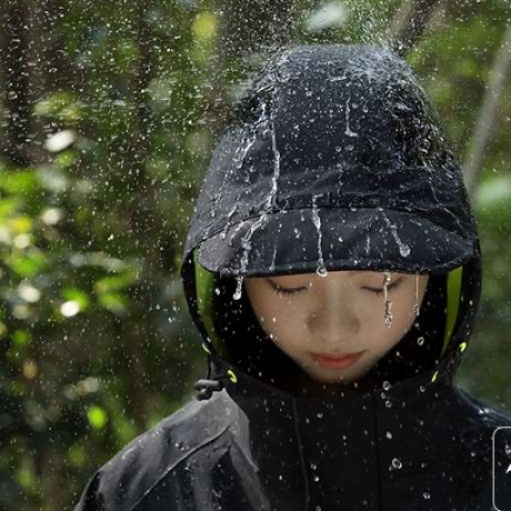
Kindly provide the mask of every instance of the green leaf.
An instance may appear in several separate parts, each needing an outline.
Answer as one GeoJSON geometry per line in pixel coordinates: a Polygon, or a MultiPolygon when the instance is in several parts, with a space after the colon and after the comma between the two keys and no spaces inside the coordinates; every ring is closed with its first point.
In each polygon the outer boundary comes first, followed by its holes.
{"type": "Polygon", "coordinates": [[[108,416],[106,412],[103,408],[98,405],[90,406],[87,412],[87,417],[92,428],[98,430],[103,429],[108,421],[108,416]]]}

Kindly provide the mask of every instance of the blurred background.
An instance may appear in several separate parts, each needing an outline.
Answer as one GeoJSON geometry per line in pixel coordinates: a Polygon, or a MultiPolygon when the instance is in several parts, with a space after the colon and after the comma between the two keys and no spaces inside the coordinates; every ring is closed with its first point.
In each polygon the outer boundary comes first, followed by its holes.
{"type": "Polygon", "coordinates": [[[182,247],[194,201],[216,137],[245,80],[273,53],[286,45],[311,42],[370,42],[392,47],[411,63],[437,108],[463,164],[481,234],[484,266],[483,298],[475,333],[455,381],[492,405],[511,411],[511,169],[511,0],[352,0],[334,1],[268,0],[253,1],[233,0],[1,0],[0,17],[0,511],[71,510],[91,473],[127,442],[174,411],[193,395],[192,382],[206,370],[198,338],[187,312],[178,275],[182,247]]]}

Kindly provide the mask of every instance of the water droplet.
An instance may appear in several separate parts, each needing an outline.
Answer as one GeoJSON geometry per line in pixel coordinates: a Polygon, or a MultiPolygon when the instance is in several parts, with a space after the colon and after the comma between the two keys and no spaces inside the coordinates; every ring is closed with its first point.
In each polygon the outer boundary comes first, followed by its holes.
{"type": "Polygon", "coordinates": [[[236,289],[234,294],[233,297],[234,300],[240,300],[242,295],[243,276],[239,276],[236,278],[237,282],[236,289]]]}
{"type": "Polygon", "coordinates": [[[392,439],[392,433],[389,431],[387,431],[386,434],[386,438],[388,439],[392,439]]]}
{"type": "Polygon", "coordinates": [[[387,408],[391,408],[392,406],[392,405],[391,401],[387,400],[385,403],[385,405],[387,408]]]}
{"type": "Polygon", "coordinates": [[[316,271],[317,275],[321,277],[326,277],[328,275],[328,271],[323,267],[318,267],[316,271]]]}
{"type": "Polygon", "coordinates": [[[424,492],[423,494],[423,498],[427,500],[428,500],[432,497],[431,496],[429,492],[424,492]]]}
{"type": "Polygon", "coordinates": [[[387,391],[391,388],[391,383],[388,381],[384,381],[383,384],[383,389],[387,391]]]}
{"type": "Polygon", "coordinates": [[[398,470],[402,468],[402,464],[400,460],[396,458],[395,457],[392,461],[392,466],[394,469],[398,469],[398,470]]]}
{"type": "Polygon", "coordinates": [[[312,220],[315,227],[316,227],[318,238],[317,246],[318,248],[318,266],[316,272],[318,276],[325,277],[328,273],[324,263],[321,242],[322,242],[321,221],[318,211],[316,201],[318,197],[314,196],[313,199],[312,220]]]}
{"type": "Polygon", "coordinates": [[[384,274],[383,288],[384,296],[384,318],[385,324],[389,329],[392,325],[392,320],[393,318],[391,310],[392,304],[391,300],[389,300],[388,295],[388,287],[391,281],[391,275],[389,271],[385,271],[384,274]]]}
{"type": "Polygon", "coordinates": [[[318,482],[319,481],[319,477],[318,475],[314,475],[313,479],[314,479],[315,482],[318,482]]]}
{"type": "Polygon", "coordinates": [[[423,336],[420,336],[417,340],[417,344],[420,346],[424,345],[425,339],[423,336]]]}
{"type": "Polygon", "coordinates": [[[395,242],[398,245],[400,254],[403,257],[408,257],[410,253],[410,247],[401,240],[397,232],[397,226],[391,223],[390,219],[382,212],[383,217],[387,225],[390,229],[395,242]]]}

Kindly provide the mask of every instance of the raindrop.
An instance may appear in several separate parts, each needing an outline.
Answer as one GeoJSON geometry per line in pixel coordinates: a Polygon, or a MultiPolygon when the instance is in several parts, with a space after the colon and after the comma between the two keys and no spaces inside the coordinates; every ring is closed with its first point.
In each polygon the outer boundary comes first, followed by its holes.
{"type": "Polygon", "coordinates": [[[388,381],[384,381],[383,384],[383,388],[386,392],[387,391],[391,388],[391,383],[388,381]]]}
{"type": "Polygon", "coordinates": [[[400,460],[396,458],[395,457],[392,461],[392,468],[397,469],[399,469],[398,470],[402,468],[402,464],[400,460]]]}
{"type": "Polygon", "coordinates": [[[318,266],[316,272],[319,276],[324,277],[328,274],[324,263],[322,249],[321,244],[322,240],[321,225],[321,220],[319,216],[316,201],[317,197],[313,197],[313,204],[312,217],[313,223],[316,228],[318,235],[318,266]]]}
{"type": "Polygon", "coordinates": [[[399,248],[400,255],[403,257],[408,257],[410,253],[410,247],[401,240],[397,232],[397,226],[390,221],[386,215],[382,212],[383,217],[387,225],[391,229],[391,233],[395,241],[399,248]]]}
{"type": "Polygon", "coordinates": [[[253,133],[251,139],[246,140],[246,146],[241,150],[243,151],[241,155],[237,158],[236,167],[237,169],[241,169],[242,167],[247,154],[256,141],[256,137],[253,133]]]}
{"type": "Polygon", "coordinates": [[[391,408],[392,406],[392,405],[391,401],[387,400],[385,403],[385,405],[387,408],[391,408]]]}
{"type": "Polygon", "coordinates": [[[419,388],[419,391],[422,393],[424,393],[426,389],[425,388],[425,387],[421,385],[419,388]]]}
{"type": "Polygon", "coordinates": [[[243,277],[244,274],[248,265],[248,261],[251,250],[251,241],[252,237],[257,230],[261,228],[267,223],[268,219],[268,215],[265,213],[263,213],[256,222],[253,223],[248,231],[241,240],[241,244],[243,249],[243,255],[242,255],[240,272],[241,276],[238,277],[238,281],[236,291],[234,295],[234,300],[239,300],[241,297],[241,292],[243,277]]]}
{"type": "Polygon", "coordinates": [[[424,345],[425,339],[423,336],[420,336],[417,340],[417,344],[420,346],[424,345]]]}
{"type": "Polygon", "coordinates": [[[415,303],[413,309],[413,314],[417,317],[420,313],[419,291],[419,274],[416,275],[415,286],[415,303]]]}
{"type": "Polygon", "coordinates": [[[428,500],[432,497],[431,496],[429,492],[424,492],[423,494],[423,498],[427,500],[428,500]]]}
{"type": "Polygon", "coordinates": [[[234,300],[238,300],[241,299],[242,294],[243,276],[239,276],[236,278],[237,282],[236,289],[234,294],[233,296],[234,300]]]}
{"type": "Polygon", "coordinates": [[[383,288],[384,296],[384,320],[387,327],[390,328],[392,324],[392,320],[393,318],[391,310],[392,304],[391,300],[389,300],[388,295],[388,287],[391,280],[391,276],[389,271],[385,271],[384,274],[383,288]]]}
{"type": "Polygon", "coordinates": [[[349,100],[350,99],[346,100],[346,115],[345,113],[346,121],[346,125],[345,134],[350,137],[358,137],[358,133],[355,132],[351,130],[349,123],[350,111],[350,107],[349,100]]]}
{"type": "Polygon", "coordinates": [[[389,431],[387,431],[386,434],[386,438],[388,439],[392,439],[392,433],[389,431]]]}
{"type": "Polygon", "coordinates": [[[318,475],[314,475],[313,479],[314,479],[315,482],[318,482],[319,481],[319,477],[318,475]]]}
{"type": "Polygon", "coordinates": [[[274,156],[274,170],[272,178],[271,189],[270,194],[268,198],[267,208],[270,209],[274,204],[276,200],[278,189],[278,181],[280,174],[280,153],[277,147],[275,127],[274,123],[272,123],[271,135],[272,145],[272,149],[274,156]]]}

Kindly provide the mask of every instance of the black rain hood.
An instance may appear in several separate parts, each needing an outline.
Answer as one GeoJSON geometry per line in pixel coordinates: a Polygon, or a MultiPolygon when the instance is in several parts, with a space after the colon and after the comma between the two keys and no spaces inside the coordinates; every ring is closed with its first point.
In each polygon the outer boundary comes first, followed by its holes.
{"type": "Polygon", "coordinates": [[[253,81],[234,109],[231,121],[216,146],[199,197],[186,245],[182,273],[190,310],[206,342],[205,348],[223,372],[229,369],[236,378],[248,376],[248,381],[294,393],[317,388],[265,337],[242,290],[243,277],[346,270],[390,271],[431,275],[420,316],[406,336],[377,365],[365,380],[355,384],[351,391],[364,392],[383,383],[401,383],[424,372],[433,381],[442,373],[451,378],[467,345],[480,292],[480,259],[478,238],[458,162],[425,95],[407,64],[388,51],[374,46],[320,45],[295,48],[277,55],[253,81]]]}
{"type": "MultiPolygon", "coordinates": [[[[182,275],[190,308],[209,354],[211,374],[199,383],[201,401],[195,400],[134,441],[94,475],[75,511],[240,511],[329,511],[342,509],[376,511],[486,511],[497,494],[501,508],[510,508],[511,498],[508,476],[495,486],[491,470],[504,474],[510,459],[503,449],[492,453],[492,439],[496,428],[511,425],[510,415],[491,409],[453,384],[452,377],[468,341],[479,296],[480,268],[478,242],[459,168],[420,89],[406,64],[386,51],[370,46],[304,46],[277,56],[252,84],[214,152],[187,242],[182,275]],[[318,388],[262,332],[240,285],[240,277],[340,269],[391,270],[429,274],[428,288],[417,321],[403,338],[358,385],[318,388]]],[[[509,428],[502,429],[507,444],[511,443],[509,428]]]]}

